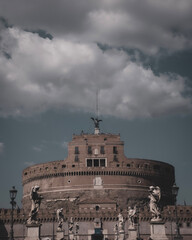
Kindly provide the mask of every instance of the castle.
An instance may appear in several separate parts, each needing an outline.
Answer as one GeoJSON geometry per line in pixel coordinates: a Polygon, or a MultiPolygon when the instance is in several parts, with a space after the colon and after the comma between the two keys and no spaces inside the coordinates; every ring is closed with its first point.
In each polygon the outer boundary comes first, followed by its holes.
{"type": "MultiPolygon", "coordinates": [[[[64,222],[63,224],[65,239],[68,239],[68,229],[69,219],[73,217],[74,222],[78,222],[80,239],[91,239],[97,233],[105,239],[114,239],[114,226],[118,219],[118,214],[121,212],[125,220],[125,233],[128,226],[127,208],[137,206],[137,219],[138,233],[143,239],[147,239],[150,235],[149,223],[151,216],[148,207],[149,200],[148,198],[150,186],[159,186],[161,190],[161,198],[160,205],[162,209],[162,218],[165,223],[167,236],[171,239],[175,232],[176,225],[175,206],[175,197],[172,193],[172,187],[175,182],[175,176],[174,167],[170,164],[158,161],[146,159],[128,158],[124,155],[124,144],[119,135],[102,133],[100,131],[98,118],[92,118],[95,126],[94,133],[88,134],[83,132],[79,135],[73,135],[72,140],[68,145],[68,155],[67,159],[34,165],[23,170],[23,187],[22,210],[14,210],[14,231],[15,239],[24,239],[26,232],[26,221],[31,208],[30,191],[33,186],[40,186],[39,192],[43,197],[38,215],[38,221],[42,223],[41,234],[42,239],[48,238],[53,239],[56,237],[57,224],[56,213],[57,209],[63,208],[64,222]]],[[[177,215],[184,240],[192,239],[192,206],[177,206],[177,215]]],[[[10,214],[10,210],[6,209],[0,209],[0,240],[7,239],[9,234],[10,214]]]]}

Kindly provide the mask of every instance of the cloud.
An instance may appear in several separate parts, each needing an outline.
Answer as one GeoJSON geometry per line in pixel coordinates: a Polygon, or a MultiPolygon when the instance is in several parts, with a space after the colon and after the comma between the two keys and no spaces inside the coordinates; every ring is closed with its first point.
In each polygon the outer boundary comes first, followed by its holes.
{"type": "Polygon", "coordinates": [[[34,145],[33,150],[37,152],[41,152],[42,150],[42,148],[40,147],[35,146],[34,145]]]}
{"type": "Polygon", "coordinates": [[[0,154],[3,153],[4,149],[5,148],[4,143],[0,142],[0,154]]]}
{"type": "Polygon", "coordinates": [[[5,117],[8,116],[29,116],[44,112],[50,109],[59,109],[64,108],[73,110],[88,111],[94,111],[96,90],[100,88],[100,97],[101,113],[126,118],[145,117],[149,117],[173,114],[183,114],[191,112],[191,98],[184,97],[183,93],[188,89],[183,78],[177,75],[171,74],[166,74],[157,76],[149,69],[144,68],[140,62],[132,62],[127,54],[123,51],[115,49],[110,49],[103,52],[95,43],[83,43],[62,38],[55,38],[51,40],[48,38],[42,38],[37,34],[24,31],[14,27],[4,30],[2,35],[1,48],[9,54],[10,58],[5,57],[4,53],[0,53],[0,115],[5,117]]]}
{"type": "Polygon", "coordinates": [[[192,26],[192,16],[191,14],[192,4],[191,0],[177,1],[179,0],[160,1],[146,0],[142,1],[138,0],[133,1],[121,0],[117,1],[99,0],[81,0],[81,2],[76,0],[67,1],[37,0],[32,1],[20,0],[12,1],[8,0],[3,2],[3,6],[0,10],[0,14],[4,19],[3,23],[9,26],[7,19],[12,23],[21,28],[33,31],[41,29],[52,36],[57,37],[64,37],[70,40],[77,39],[82,42],[86,41],[91,43],[96,42],[103,44],[109,44],[115,47],[120,47],[125,46],[129,48],[136,48],[148,54],[156,54],[161,49],[165,49],[170,52],[191,48],[192,26]]]}

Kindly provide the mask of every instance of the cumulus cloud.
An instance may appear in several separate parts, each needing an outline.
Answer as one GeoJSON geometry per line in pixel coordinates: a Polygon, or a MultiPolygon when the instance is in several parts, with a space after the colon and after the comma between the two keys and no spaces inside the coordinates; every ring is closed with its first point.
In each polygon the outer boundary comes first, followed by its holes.
{"type": "Polygon", "coordinates": [[[120,50],[111,49],[103,52],[95,43],[73,41],[63,37],[43,38],[37,34],[24,31],[15,27],[4,29],[2,36],[1,49],[9,54],[9,59],[1,51],[0,58],[0,116],[28,116],[46,111],[55,108],[64,108],[73,110],[90,111],[94,111],[96,90],[100,88],[100,97],[101,113],[111,115],[127,118],[160,116],[170,114],[179,114],[191,112],[191,100],[182,94],[188,89],[185,84],[185,80],[179,76],[171,74],[156,76],[150,69],[146,69],[139,63],[131,61],[126,53],[120,50]]]}
{"type": "Polygon", "coordinates": [[[0,152],[1,154],[4,150],[4,143],[0,142],[0,152]]]}
{"type": "Polygon", "coordinates": [[[67,1],[60,0],[56,1],[48,0],[35,1],[17,0],[13,1],[9,0],[5,1],[1,1],[0,15],[21,28],[33,31],[39,29],[43,29],[55,37],[62,36],[69,39],[77,39],[80,41],[99,42],[103,44],[108,44],[117,47],[125,46],[131,48],[136,48],[148,54],[155,54],[162,48],[172,52],[185,49],[191,48],[192,26],[192,13],[191,15],[192,4],[191,0],[186,0],[180,1],[176,0],[162,1],[146,0],[142,1],[138,0],[133,1],[121,0],[117,1],[99,0],[83,0],[79,1],[75,0],[67,1]]]}

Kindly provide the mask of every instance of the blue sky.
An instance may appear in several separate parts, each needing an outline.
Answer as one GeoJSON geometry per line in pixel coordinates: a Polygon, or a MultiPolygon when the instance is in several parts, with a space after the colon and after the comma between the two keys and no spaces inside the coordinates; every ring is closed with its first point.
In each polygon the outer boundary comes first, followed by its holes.
{"type": "Polygon", "coordinates": [[[93,132],[93,124],[89,118],[95,115],[96,92],[99,88],[99,113],[103,121],[101,126],[103,132],[120,133],[125,143],[125,153],[127,157],[145,158],[168,162],[175,166],[177,184],[180,188],[178,200],[182,205],[184,200],[192,205],[192,194],[190,190],[191,175],[192,139],[192,107],[191,86],[192,70],[191,66],[192,56],[192,13],[192,2],[188,0],[181,1],[171,0],[166,2],[149,0],[139,1],[116,0],[93,1],[81,0],[62,1],[40,0],[36,1],[16,0],[0,0],[0,147],[1,175],[0,188],[1,194],[0,207],[9,207],[9,197],[8,192],[12,185],[16,186],[19,191],[18,196],[18,203],[21,207],[22,186],[21,175],[24,168],[30,165],[50,161],[64,159],[67,155],[67,144],[73,133],[88,132],[93,132]]]}

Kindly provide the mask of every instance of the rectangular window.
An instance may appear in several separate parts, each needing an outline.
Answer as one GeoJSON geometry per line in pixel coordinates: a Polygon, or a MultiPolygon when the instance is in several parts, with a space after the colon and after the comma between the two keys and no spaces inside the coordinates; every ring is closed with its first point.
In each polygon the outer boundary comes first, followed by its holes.
{"type": "Polygon", "coordinates": [[[79,160],[78,156],[76,154],[75,158],[75,162],[78,162],[79,160]]]}
{"type": "Polygon", "coordinates": [[[88,146],[88,154],[92,154],[92,147],[90,146],[88,146]]]}
{"type": "Polygon", "coordinates": [[[87,159],[87,167],[92,167],[92,159],[87,159]]]}
{"type": "Polygon", "coordinates": [[[117,148],[116,146],[113,146],[113,154],[117,154],[118,153],[117,148]]]}
{"type": "Polygon", "coordinates": [[[99,159],[94,159],[94,167],[99,167],[99,159]]]}
{"type": "Polygon", "coordinates": [[[75,150],[75,154],[79,154],[79,149],[76,145],[75,150]]]}
{"type": "Polygon", "coordinates": [[[100,165],[101,167],[105,167],[106,166],[105,161],[105,159],[100,159],[100,165]]]}
{"type": "Polygon", "coordinates": [[[100,152],[101,154],[105,154],[105,151],[104,146],[101,146],[100,148],[100,152]]]}
{"type": "Polygon", "coordinates": [[[118,159],[116,155],[115,154],[113,160],[116,162],[118,162],[118,159]]]}

